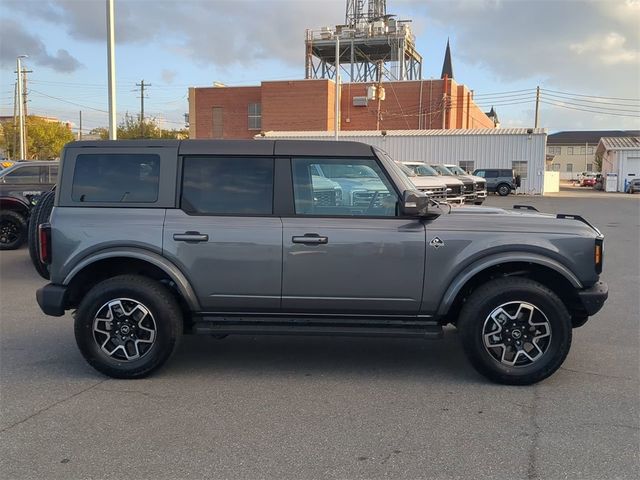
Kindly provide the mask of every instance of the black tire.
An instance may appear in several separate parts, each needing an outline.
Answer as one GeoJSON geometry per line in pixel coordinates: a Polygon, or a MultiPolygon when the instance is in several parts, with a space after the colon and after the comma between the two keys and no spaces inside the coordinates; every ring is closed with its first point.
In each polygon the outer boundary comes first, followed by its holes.
{"type": "Polygon", "coordinates": [[[26,240],[26,221],[24,217],[17,212],[10,210],[0,211],[0,250],[14,250],[19,248],[26,240]]]}
{"type": "Polygon", "coordinates": [[[474,205],[480,206],[482,205],[484,201],[478,201],[474,202],[474,205]]]}
{"type": "Polygon", "coordinates": [[[49,266],[39,261],[40,251],[38,237],[38,226],[49,221],[54,202],[55,192],[52,191],[42,194],[36,205],[32,208],[28,226],[28,240],[29,254],[33,265],[39,275],[45,279],[50,279],[49,266]]]}
{"type": "MultiPolygon", "coordinates": [[[[129,379],[145,377],[163,365],[175,350],[183,329],[182,313],[176,300],[170,291],[157,281],[139,275],[121,275],[106,280],[93,287],[82,300],[75,315],[75,335],[77,344],[86,361],[98,371],[110,377],[129,379]],[[94,332],[94,318],[105,308],[107,303],[116,299],[127,299],[139,303],[149,311],[156,332],[154,341],[149,348],[136,359],[124,359],[111,356],[102,350],[98,341],[102,342],[106,338],[115,338],[115,335],[104,335],[94,332]]],[[[109,343],[109,347],[119,356],[123,355],[114,344],[109,343]]],[[[115,333],[116,322],[111,322],[111,332],[115,333]]],[[[124,316],[118,318],[115,313],[114,318],[126,321],[124,316]]],[[[134,325],[138,319],[134,319],[129,325],[134,325]]],[[[143,331],[139,330],[138,335],[142,338],[143,331]]],[[[136,333],[132,327],[128,332],[136,333]]],[[[139,319],[140,324],[147,320],[139,319]]],[[[135,341],[130,339],[128,345],[135,341]]]]}
{"type": "MultiPolygon", "coordinates": [[[[571,318],[564,304],[554,292],[537,282],[524,278],[510,277],[491,281],[474,291],[464,305],[460,313],[458,324],[465,353],[470,362],[478,372],[494,382],[512,385],[528,385],[541,381],[555,372],[561,365],[569,352],[572,336],[571,318]],[[489,322],[489,315],[498,308],[509,303],[525,302],[536,307],[547,320],[551,335],[538,359],[527,364],[512,366],[506,364],[495,356],[498,350],[494,349],[493,355],[484,344],[485,322],[489,322]]],[[[513,341],[513,337],[505,340],[507,329],[500,336],[502,342],[513,341]]],[[[522,332],[517,336],[525,342],[522,332]]]]}
{"type": "Polygon", "coordinates": [[[504,184],[499,184],[496,189],[496,192],[501,196],[508,196],[511,192],[511,188],[508,184],[502,183],[504,184]]]}

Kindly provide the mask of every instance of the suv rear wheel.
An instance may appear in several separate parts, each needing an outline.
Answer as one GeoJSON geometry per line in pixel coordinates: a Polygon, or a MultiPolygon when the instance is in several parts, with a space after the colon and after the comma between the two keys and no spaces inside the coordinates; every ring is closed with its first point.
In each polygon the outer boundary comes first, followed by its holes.
{"type": "Polygon", "coordinates": [[[458,323],[465,353],[476,370],[487,378],[499,383],[515,385],[526,385],[538,382],[549,376],[559,368],[568,354],[572,336],[571,318],[565,306],[555,293],[539,283],[525,278],[510,277],[494,280],[479,288],[470,296],[461,311],[458,323]]]}
{"type": "Polygon", "coordinates": [[[15,211],[9,210],[0,211],[0,250],[13,250],[18,248],[22,245],[26,238],[26,222],[24,217],[15,211]]]}
{"type": "Polygon", "coordinates": [[[506,196],[510,194],[511,190],[510,186],[504,183],[498,185],[496,189],[497,193],[501,196],[506,196]]]}
{"type": "Polygon", "coordinates": [[[122,275],[105,280],[93,287],[82,300],[75,316],[75,337],[80,350],[87,362],[97,370],[109,376],[117,378],[140,378],[148,375],[164,364],[174,351],[182,330],[182,313],[174,297],[162,284],[145,277],[134,275],[122,275]]]}

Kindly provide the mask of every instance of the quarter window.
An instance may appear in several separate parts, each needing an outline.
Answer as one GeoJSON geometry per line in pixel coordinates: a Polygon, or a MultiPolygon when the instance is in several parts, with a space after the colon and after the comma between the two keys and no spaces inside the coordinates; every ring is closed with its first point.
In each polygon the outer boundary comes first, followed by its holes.
{"type": "Polygon", "coordinates": [[[157,202],[158,194],[160,158],[157,154],[80,154],[76,159],[72,190],[72,200],[80,202],[146,203],[157,202]]]}
{"type": "Polygon", "coordinates": [[[186,212],[191,214],[212,215],[269,215],[273,213],[273,197],[274,163],[272,158],[232,158],[195,156],[185,158],[184,165],[181,208],[186,212]]]}
{"type": "Polygon", "coordinates": [[[398,197],[394,189],[374,159],[292,159],[292,165],[296,214],[307,215],[350,216],[396,216],[398,197]]]}

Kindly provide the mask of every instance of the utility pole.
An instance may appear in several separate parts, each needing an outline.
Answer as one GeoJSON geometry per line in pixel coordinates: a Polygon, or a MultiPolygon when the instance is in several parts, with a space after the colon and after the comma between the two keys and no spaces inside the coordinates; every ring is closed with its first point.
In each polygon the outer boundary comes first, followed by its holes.
{"type": "Polygon", "coordinates": [[[26,159],[26,146],[25,127],[23,95],[22,88],[23,88],[21,58],[27,58],[26,54],[17,56],[17,66],[16,70],[17,74],[17,81],[18,107],[20,147],[20,159],[22,160],[26,159]]]}
{"type": "Polygon", "coordinates": [[[135,85],[140,87],[140,97],[141,103],[140,112],[141,138],[144,138],[145,134],[144,133],[144,101],[145,95],[144,93],[145,87],[153,86],[150,84],[145,84],[144,80],[141,80],[141,83],[135,85]]]}
{"type": "Polygon", "coordinates": [[[115,49],[114,6],[114,0],[106,0],[107,34],[108,79],[108,93],[109,127],[109,140],[117,140],[116,109],[116,91],[115,68],[115,49]]]}
{"type": "Polygon", "coordinates": [[[537,85],[536,92],[535,117],[534,126],[534,128],[538,128],[539,122],[539,113],[540,93],[540,87],[538,86],[537,85]]]}
{"type": "Polygon", "coordinates": [[[15,82],[14,87],[14,97],[13,120],[13,126],[14,130],[13,135],[13,141],[12,158],[13,160],[17,159],[17,149],[18,119],[17,115],[18,105],[18,95],[17,82],[15,82]]]}
{"type": "Polygon", "coordinates": [[[82,141],[82,112],[80,109],[79,114],[79,125],[78,140],[82,141]]]}
{"type": "Polygon", "coordinates": [[[334,134],[334,140],[338,141],[339,134],[340,120],[340,40],[339,36],[336,31],[335,41],[336,39],[335,58],[335,91],[334,134]]]}
{"type": "Polygon", "coordinates": [[[376,122],[376,130],[378,131],[380,130],[381,114],[381,108],[382,94],[381,96],[382,88],[382,79],[383,73],[382,75],[383,61],[378,61],[377,75],[378,75],[376,90],[377,105],[376,122]]]}

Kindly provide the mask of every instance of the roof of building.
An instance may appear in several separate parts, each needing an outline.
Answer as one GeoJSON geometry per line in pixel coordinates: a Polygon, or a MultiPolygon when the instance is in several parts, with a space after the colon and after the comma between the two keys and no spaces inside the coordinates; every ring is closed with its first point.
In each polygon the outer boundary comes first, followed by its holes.
{"type": "Polygon", "coordinates": [[[583,145],[586,143],[596,144],[604,137],[615,137],[636,136],[640,136],[640,131],[608,130],[602,131],[566,131],[550,134],[547,139],[547,145],[583,145]]]}
{"type": "Polygon", "coordinates": [[[640,150],[640,136],[629,136],[625,137],[605,137],[601,138],[600,143],[604,148],[606,150],[640,150]]]}
{"type": "Polygon", "coordinates": [[[492,106],[490,111],[489,112],[485,112],[485,115],[494,121],[494,125],[495,124],[499,123],[498,115],[493,106],[492,106]]]}
{"type": "Polygon", "coordinates": [[[445,78],[445,74],[450,79],[454,78],[453,71],[451,56],[450,45],[448,38],[446,48],[441,77],[443,79],[445,78]]]}
{"type": "MultiPolygon", "coordinates": [[[[339,131],[339,138],[358,137],[374,137],[385,136],[389,137],[398,136],[450,136],[473,135],[514,135],[547,134],[547,130],[543,128],[532,129],[522,128],[498,128],[494,129],[452,129],[448,130],[444,129],[420,130],[384,130],[378,131],[374,130],[356,131],[339,131]]],[[[334,137],[334,131],[268,131],[263,133],[266,138],[305,138],[334,137]]],[[[256,135],[257,138],[263,135],[256,135]]]]}

